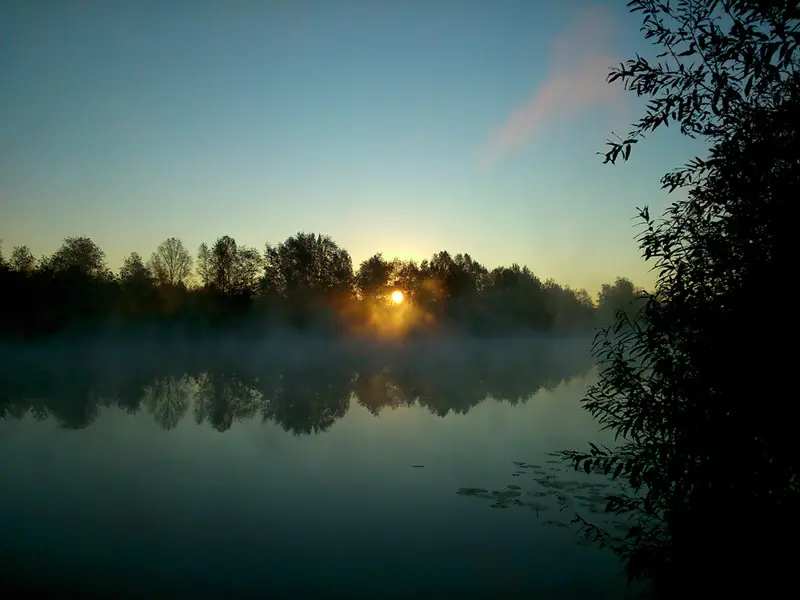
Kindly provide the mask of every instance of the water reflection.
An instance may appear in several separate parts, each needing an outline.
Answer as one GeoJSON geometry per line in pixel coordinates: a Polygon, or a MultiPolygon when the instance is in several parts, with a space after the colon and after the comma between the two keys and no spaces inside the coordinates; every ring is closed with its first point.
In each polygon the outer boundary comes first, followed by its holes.
{"type": "Polygon", "coordinates": [[[208,423],[215,431],[228,431],[236,422],[261,417],[298,436],[326,432],[357,402],[375,415],[404,406],[418,405],[441,418],[451,413],[465,414],[483,401],[524,402],[538,390],[551,390],[564,381],[585,374],[591,366],[585,339],[480,342],[461,339],[429,341],[399,346],[373,346],[306,340],[280,343],[159,348],[108,341],[66,346],[33,346],[5,347],[0,365],[0,417],[17,420],[28,415],[40,421],[50,417],[66,428],[79,429],[89,426],[105,408],[115,407],[132,414],[145,409],[164,430],[174,430],[191,411],[197,424],[208,423]]]}
{"type": "Polygon", "coordinates": [[[577,402],[592,377],[588,340],[471,341],[462,339],[421,342],[399,346],[314,342],[154,346],[92,341],[83,345],[0,348],[0,462],[0,580],[35,585],[30,594],[45,597],[37,582],[58,582],[58,589],[111,590],[100,597],[241,598],[488,598],[503,597],[620,598],[625,587],[615,558],[577,546],[569,530],[544,522],[568,520],[551,497],[537,494],[550,489],[529,478],[546,478],[534,468],[513,467],[526,475],[515,476],[506,469],[518,457],[538,462],[549,475],[546,452],[596,438],[596,425],[577,402]],[[461,486],[483,486],[482,500],[453,493],[461,486]],[[489,509],[492,504],[508,504],[513,510],[489,509]],[[534,502],[543,505],[536,519],[534,502]],[[76,434],[58,428],[84,429],[76,434]]]}
{"type": "Polygon", "coordinates": [[[153,383],[145,388],[143,403],[154,416],[156,421],[166,430],[174,429],[188,410],[190,402],[189,378],[185,376],[179,378],[170,375],[156,378],[153,383]]]}

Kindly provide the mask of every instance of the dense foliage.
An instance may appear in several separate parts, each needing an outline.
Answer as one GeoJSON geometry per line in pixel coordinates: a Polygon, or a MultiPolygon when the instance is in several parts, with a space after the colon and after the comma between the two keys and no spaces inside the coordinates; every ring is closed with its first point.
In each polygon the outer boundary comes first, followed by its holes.
{"type": "Polygon", "coordinates": [[[485,335],[538,331],[585,331],[610,320],[615,310],[627,306],[639,291],[624,277],[603,286],[596,304],[584,290],[576,291],[536,277],[524,266],[499,267],[490,271],[465,253],[452,256],[445,250],[422,262],[387,260],[378,253],[362,263],[354,273],[350,255],[328,236],[300,233],[277,245],[267,245],[264,252],[239,244],[230,236],[220,237],[212,246],[202,243],[195,259],[174,236],[161,244],[146,263],[138,253],[129,255],[116,275],[107,268],[104,252],[88,237],[69,237],[52,257],[35,258],[26,246],[12,248],[8,261],[0,259],[0,333],[7,338],[36,338],[65,332],[82,334],[109,328],[126,331],[168,327],[187,336],[231,327],[259,337],[272,329],[286,328],[330,334],[399,337],[427,332],[462,331],[485,335]],[[390,294],[395,290],[403,292],[403,302],[393,305],[390,294]]]}
{"type": "Polygon", "coordinates": [[[644,34],[663,50],[656,63],[638,56],[611,73],[610,80],[622,80],[627,88],[650,99],[646,113],[626,139],[611,143],[606,161],[628,160],[632,146],[648,132],[676,122],[683,133],[708,141],[710,152],[662,178],[664,188],[686,190],[686,196],[673,202],[659,222],[642,208],[641,249],[658,273],[657,287],[636,319],[621,313],[615,326],[597,337],[595,349],[601,364],[600,381],[588,391],[584,406],[606,427],[618,434],[620,443],[615,449],[592,447],[586,452],[565,452],[578,468],[605,472],[628,481],[632,493],[611,497],[607,510],[629,515],[633,521],[627,538],[621,539],[583,521],[587,535],[615,549],[625,560],[630,577],[651,579],[662,597],[699,597],[751,593],[772,597],[791,585],[792,552],[787,549],[797,537],[800,482],[793,438],[799,412],[785,382],[797,326],[792,318],[776,318],[772,308],[779,306],[767,292],[793,289],[790,201],[800,199],[800,53],[800,8],[795,1],[685,0],[679,2],[635,0],[628,7],[643,15],[644,34]]]}

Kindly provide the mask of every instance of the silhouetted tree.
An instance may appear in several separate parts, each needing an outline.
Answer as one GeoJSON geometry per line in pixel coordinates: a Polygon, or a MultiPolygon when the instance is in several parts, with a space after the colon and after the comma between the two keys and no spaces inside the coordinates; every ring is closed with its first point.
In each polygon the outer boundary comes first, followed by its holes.
{"type": "Polygon", "coordinates": [[[204,242],[200,244],[198,249],[196,266],[198,275],[203,288],[209,286],[214,280],[214,276],[213,261],[210,249],[207,244],[204,242]]]}
{"type": "Polygon", "coordinates": [[[217,239],[211,251],[211,259],[213,278],[214,283],[217,289],[226,293],[230,293],[233,289],[237,257],[237,244],[234,238],[226,235],[217,239]]]}
{"type": "Polygon", "coordinates": [[[154,309],[157,301],[157,293],[155,288],[156,280],[150,269],[146,266],[138,253],[132,252],[124,261],[119,273],[122,310],[123,315],[127,317],[140,316],[146,314],[154,309]]]}
{"type": "Polygon", "coordinates": [[[338,313],[341,305],[350,301],[353,294],[353,278],[352,261],[348,252],[340,247],[328,236],[300,233],[275,246],[267,244],[265,254],[264,287],[283,300],[289,322],[300,328],[309,327],[313,322],[326,329],[338,323],[338,313]]]}
{"type": "Polygon", "coordinates": [[[402,337],[448,330],[460,330],[480,334],[508,334],[551,329],[591,328],[595,309],[585,294],[550,283],[543,285],[527,268],[516,265],[488,270],[468,254],[452,255],[444,250],[421,262],[384,259],[379,253],[364,261],[354,276],[350,255],[326,236],[301,233],[276,246],[267,246],[266,258],[254,248],[238,245],[232,236],[221,236],[211,248],[201,243],[196,264],[201,287],[187,288],[185,283],[192,261],[177,238],[167,239],[146,264],[137,252],[124,259],[117,278],[106,267],[103,251],[87,238],[70,237],[54,255],[36,261],[26,246],[15,248],[7,266],[0,270],[0,322],[4,335],[40,336],[53,334],[66,328],[79,333],[79,327],[123,326],[119,319],[135,319],[137,328],[143,324],[173,326],[190,335],[216,327],[236,328],[242,334],[261,335],[269,325],[313,327],[320,331],[402,337]],[[406,300],[397,306],[389,302],[390,291],[401,289],[406,300]]]}
{"type": "Polygon", "coordinates": [[[170,237],[159,245],[155,252],[151,255],[150,264],[151,270],[159,284],[164,285],[177,286],[184,283],[191,272],[192,264],[192,257],[183,245],[182,241],[174,237],[170,237]]]}
{"type": "Polygon", "coordinates": [[[35,258],[27,245],[13,247],[9,263],[11,269],[24,274],[31,274],[35,268],[36,262],[35,258]]]}
{"type": "Polygon", "coordinates": [[[410,301],[414,300],[421,284],[421,276],[420,269],[417,263],[413,260],[403,261],[396,259],[392,261],[393,283],[393,287],[399,288],[410,301]]]}
{"type": "Polygon", "coordinates": [[[349,290],[353,281],[352,261],[348,252],[340,247],[328,236],[308,234],[302,232],[275,246],[267,245],[265,254],[266,261],[265,276],[273,280],[276,288],[288,296],[292,296],[310,291],[320,292],[343,291],[349,290]]]}
{"type": "Polygon", "coordinates": [[[130,282],[139,281],[152,282],[154,278],[153,274],[149,268],[145,265],[140,255],[133,251],[129,256],[124,259],[122,267],[120,269],[119,278],[121,282],[130,282]]]}
{"type": "Polygon", "coordinates": [[[658,283],[637,321],[620,312],[616,326],[597,339],[596,352],[601,361],[600,381],[587,392],[586,409],[623,439],[617,448],[565,453],[587,471],[596,466],[627,479],[634,493],[613,497],[607,509],[638,518],[627,539],[619,540],[592,526],[587,531],[623,555],[631,577],[650,576],[665,597],[754,594],[772,596],[793,584],[793,554],[785,550],[785,541],[797,538],[800,472],[793,441],[798,418],[796,403],[787,399],[781,374],[791,371],[784,342],[797,334],[794,322],[776,329],[764,318],[764,289],[791,289],[795,251],[789,239],[790,202],[800,196],[800,82],[798,52],[800,8],[794,0],[661,2],[634,0],[628,4],[643,15],[645,34],[664,49],[657,64],[638,56],[612,72],[610,80],[621,79],[627,88],[650,98],[646,112],[626,139],[611,143],[605,161],[627,160],[632,146],[648,132],[674,121],[685,135],[700,136],[712,147],[706,160],[698,158],[663,177],[662,185],[670,191],[687,186],[688,196],[673,202],[660,223],[651,218],[646,207],[639,212],[645,227],[639,239],[646,260],[655,260],[658,283]]]}
{"type": "Polygon", "coordinates": [[[236,257],[233,272],[232,288],[235,293],[249,297],[255,296],[259,289],[264,267],[264,260],[260,253],[256,248],[244,246],[238,246],[236,250],[236,257]]]}
{"type": "Polygon", "coordinates": [[[362,298],[367,298],[374,299],[379,298],[385,300],[387,299],[392,290],[390,283],[393,271],[393,265],[385,260],[381,253],[377,253],[361,263],[355,277],[355,284],[362,298]]]}
{"type": "Polygon", "coordinates": [[[546,301],[546,291],[540,279],[533,274],[527,266],[523,267],[515,263],[508,267],[497,267],[489,273],[485,296],[491,321],[491,329],[498,329],[504,331],[523,325],[534,329],[550,329],[554,320],[546,301]]]}
{"type": "Polygon", "coordinates": [[[82,236],[80,237],[67,237],[60,248],[45,262],[45,267],[57,273],[63,273],[70,271],[89,277],[96,278],[103,277],[108,275],[105,259],[105,253],[88,237],[82,236]]]}
{"type": "Polygon", "coordinates": [[[620,311],[624,311],[631,317],[635,316],[636,311],[643,306],[642,302],[637,301],[647,296],[643,290],[638,290],[630,280],[626,278],[618,277],[613,284],[603,284],[598,295],[597,307],[601,318],[605,325],[613,321],[616,315],[620,311]]]}

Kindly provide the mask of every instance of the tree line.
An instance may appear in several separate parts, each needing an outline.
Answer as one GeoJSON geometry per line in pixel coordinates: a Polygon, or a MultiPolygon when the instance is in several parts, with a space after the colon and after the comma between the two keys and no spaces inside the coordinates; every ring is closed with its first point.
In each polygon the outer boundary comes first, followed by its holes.
{"type": "Polygon", "coordinates": [[[319,346],[307,340],[269,344],[238,344],[229,351],[212,342],[195,344],[152,341],[123,345],[111,339],[16,348],[0,352],[0,419],[32,417],[37,420],[53,419],[67,429],[81,429],[90,425],[105,409],[114,407],[131,414],[147,411],[162,428],[172,430],[186,417],[223,433],[239,421],[260,418],[296,435],[323,433],[346,414],[354,402],[378,416],[384,410],[417,405],[442,418],[452,412],[464,414],[490,397],[514,404],[527,401],[534,393],[555,388],[560,383],[587,373],[593,364],[582,338],[550,340],[442,341],[421,342],[398,348],[375,342],[374,348],[357,341],[348,347],[332,341],[319,346]]]}
{"type": "Polygon", "coordinates": [[[126,257],[117,274],[108,268],[104,251],[89,237],[69,236],[53,255],[36,258],[27,246],[15,246],[8,257],[0,255],[0,335],[7,338],[34,338],[67,332],[83,333],[100,328],[139,329],[145,327],[170,327],[191,333],[223,328],[259,332],[280,328],[336,334],[404,336],[434,331],[467,331],[474,334],[508,334],[531,331],[585,331],[610,321],[618,309],[634,312],[641,292],[625,277],[604,285],[594,300],[585,289],[577,290],[537,277],[526,267],[515,264],[490,270],[468,255],[442,251],[423,261],[386,259],[379,253],[363,261],[355,271],[349,253],[326,235],[301,232],[276,245],[267,244],[264,250],[238,244],[232,236],[221,236],[211,245],[202,242],[194,256],[176,236],[162,242],[147,260],[134,251],[126,257]],[[402,303],[391,302],[393,291],[403,292],[402,303]]]}

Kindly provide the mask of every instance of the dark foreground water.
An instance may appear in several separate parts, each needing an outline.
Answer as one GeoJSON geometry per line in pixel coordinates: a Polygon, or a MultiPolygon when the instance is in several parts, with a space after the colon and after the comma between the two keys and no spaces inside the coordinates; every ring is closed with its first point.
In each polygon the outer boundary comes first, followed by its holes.
{"type": "MultiPolygon", "coordinates": [[[[5,590],[103,597],[194,598],[620,598],[628,596],[617,558],[579,543],[566,512],[545,498],[539,483],[560,469],[545,453],[603,438],[578,401],[595,375],[588,355],[589,339],[425,342],[400,348],[289,341],[239,346],[232,341],[167,348],[158,344],[105,342],[3,350],[0,374],[0,572],[5,590]],[[487,489],[477,497],[457,491],[470,487],[487,489]],[[537,463],[522,469],[512,461],[537,463]]],[[[581,497],[586,501],[579,510],[592,512],[604,485],[595,481],[581,497]]]]}

